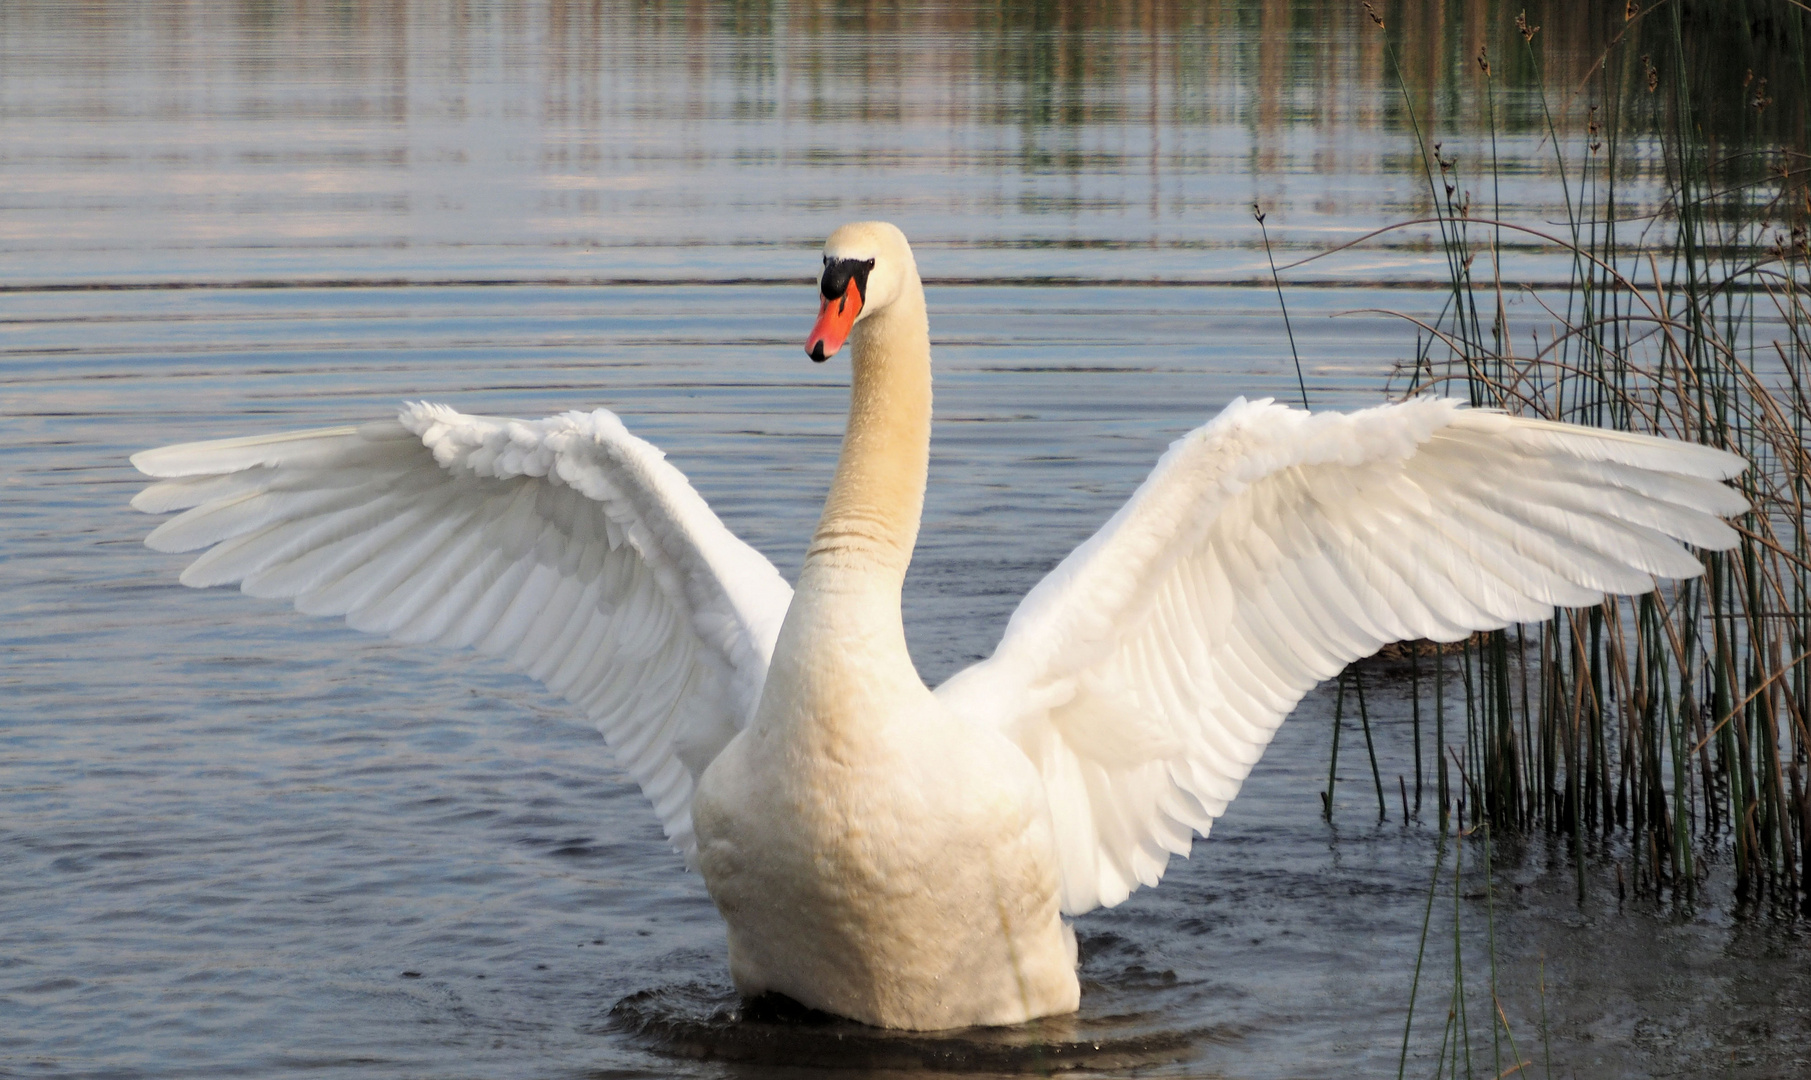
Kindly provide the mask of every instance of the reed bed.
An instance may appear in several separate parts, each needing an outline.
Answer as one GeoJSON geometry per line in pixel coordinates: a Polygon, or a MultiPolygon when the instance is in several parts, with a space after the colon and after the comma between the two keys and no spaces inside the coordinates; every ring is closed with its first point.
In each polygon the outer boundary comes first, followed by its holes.
{"type": "MultiPolygon", "coordinates": [[[[1414,804],[1431,797],[1442,832],[1548,833],[1566,843],[1583,899],[1589,850],[1617,850],[1620,887],[1640,896],[1692,901],[1713,865],[1730,862],[1740,903],[1811,916],[1811,536],[1806,517],[1811,419],[1811,164],[1804,133],[1811,10],[1789,0],[1765,0],[1722,12],[1670,2],[1616,10],[1589,82],[1557,93],[1540,80],[1540,28],[1522,13],[1474,58],[1486,140],[1479,168],[1467,168],[1419,123],[1415,98],[1398,72],[1403,118],[1420,148],[1430,212],[1389,230],[1434,229],[1451,285],[1438,318],[1416,321],[1420,344],[1392,381],[1400,393],[1442,392],[1513,412],[1687,439],[1733,449],[1753,464],[1739,482],[1752,504],[1735,551],[1703,553],[1704,577],[1435,650],[1410,650],[1418,745],[1424,718],[1433,729],[1418,757],[1414,804]],[[1494,146],[1506,95],[1495,57],[1512,57],[1522,76],[1519,106],[1538,108],[1567,217],[1559,223],[1504,220],[1494,209],[1494,146]],[[1657,152],[1664,159],[1665,197],[1636,203],[1622,186],[1625,156],[1657,152]],[[1504,253],[1538,251],[1565,265],[1563,289],[1505,280],[1504,253]],[[1772,43],[1746,72],[1731,72],[1722,28],[1701,23],[1732,18],[1772,43]],[[1767,117],[1783,96],[1794,102],[1795,117],[1767,117]]],[[[1364,5],[1376,32],[1389,33],[1384,11],[1364,5]]]]}
{"type": "MultiPolygon", "coordinates": [[[[1482,139],[1463,162],[1421,118],[1433,115],[1397,64],[1390,9],[1362,4],[1400,93],[1400,119],[1419,147],[1427,213],[1382,232],[1432,231],[1447,268],[1448,294],[1436,319],[1414,319],[1418,348],[1391,379],[1393,392],[1461,395],[1481,407],[1704,442],[1739,452],[1752,466],[1738,482],[1751,504],[1734,551],[1701,553],[1704,576],[1444,647],[1412,642],[1384,660],[1412,682],[1415,781],[1399,780],[1405,821],[1431,803],[1438,842],[1398,1073],[1407,1068],[1418,1011],[1439,1033],[1434,1075],[1502,1075],[1551,1064],[1542,985],[1538,1039],[1517,1040],[1498,994],[1492,841],[1541,837],[1568,856],[1579,901],[1613,869],[1618,896],[1688,907],[1700,901],[1713,874],[1726,876],[1739,910],[1765,918],[1811,918],[1811,481],[1811,137],[1811,8],[1796,0],[1696,6],[1663,1],[1596,6],[1598,58],[1584,83],[1554,87],[1543,79],[1540,19],[1513,8],[1493,12],[1496,25],[1472,60],[1482,139]],[[1496,139],[1517,110],[1550,147],[1563,221],[1506,220],[1497,205],[1496,139]],[[1474,987],[1460,938],[1468,854],[1485,893],[1487,987],[1474,987]],[[1428,975],[1450,962],[1444,1027],[1426,1003],[1428,975]],[[1659,154],[1665,183],[1630,187],[1628,161],[1659,154]],[[1503,272],[1506,255],[1561,270],[1521,283],[1503,272]],[[1437,901],[1452,904],[1451,950],[1429,936],[1437,901]]],[[[1351,697],[1371,751],[1360,664],[1341,678],[1325,810],[1330,818],[1340,716],[1351,697]]],[[[1372,754],[1371,771],[1382,816],[1386,794],[1372,754]]]]}

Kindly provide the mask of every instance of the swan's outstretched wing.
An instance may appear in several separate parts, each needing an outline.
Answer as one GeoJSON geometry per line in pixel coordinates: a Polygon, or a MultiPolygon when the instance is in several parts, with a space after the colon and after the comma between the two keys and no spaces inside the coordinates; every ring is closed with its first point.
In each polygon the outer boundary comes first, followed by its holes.
{"type": "Polygon", "coordinates": [[[669,838],[690,862],[696,852],[689,807],[696,777],[753,712],[792,591],[769,561],[729,532],[679,471],[605,409],[528,422],[463,415],[443,406],[412,404],[393,422],[165,447],[132,457],[140,471],[162,479],[132,500],[144,512],[186,511],[152,531],[146,544],[164,552],[210,548],[183,572],[181,582],[196,587],[237,583],[250,595],[290,599],[306,614],[343,616],[356,629],[496,654],[578,705],[596,722],[619,760],[653,803],[669,838]]]}
{"type": "Polygon", "coordinates": [[[1313,685],[1391,641],[1422,638],[1452,642],[1474,631],[1547,618],[1555,605],[1589,605],[1608,593],[1648,592],[1655,577],[1696,576],[1702,567],[1676,540],[1712,549],[1733,546],[1735,532],[1719,518],[1745,510],[1743,497],[1719,482],[1746,468],[1735,454],[1679,442],[1464,409],[1449,400],[1419,399],[1351,414],[1313,414],[1243,399],[1174,444],[1126,506],[1033,589],[1013,615],[996,654],[951,679],[936,692],[957,714],[1002,728],[1041,770],[1055,820],[1069,914],[1118,903],[1140,884],[1155,885],[1169,860],[1221,815],[1286,714],[1313,685]]]}

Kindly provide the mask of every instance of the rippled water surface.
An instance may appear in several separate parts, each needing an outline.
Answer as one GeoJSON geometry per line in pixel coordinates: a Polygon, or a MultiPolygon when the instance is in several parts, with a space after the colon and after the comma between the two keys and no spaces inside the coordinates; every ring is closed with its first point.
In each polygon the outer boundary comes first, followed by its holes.
{"type": "MultiPolygon", "coordinates": [[[[178,558],[146,551],[127,454],[147,446],[382,416],[407,397],[511,416],[606,405],[671,455],[731,527],[792,575],[832,468],[846,400],[847,366],[805,361],[817,245],[841,220],[886,216],[912,235],[930,288],[938,413],[925,529],[907,588],[907,635],[930,682],[990,650],[1018,596],[1122,503],[1165,445],[1239,394],[1299,394],[1250,203],[1261,202],[1282,262],[1417,212],[1421,191],[1374,39],[1346,4],[1202,4],[1111,10],[1008,4],[863,5],[7,3],[0,12],[0,711],[0,1074],[25,1076],[744,1076],[1085,1071],[1170,1076],[1348,1076],[1394,1072],[1424,924],[1431,939],[1408,1072],[1430,1074],[1461,944],[1476,1060],[1501,1068],[1550,1052],[1561,1075],[1793,1075],[1810,1046],[1811,955],[1793,931],[1718,914],[1619,910],[1611,885],[1582,909],[1543,849],[1511,852],[1488,897],[1473,843],[1457,876],[1449,848],[1431,916],[1432,829],[1402,820],[1413,795],[1408,686],[1398,666],[1365,671],[1387,820],[1382,821],[1359,729],[1347,724],[1331,826],[1320,817],[1334,696],[1313,694],[1283,730],[1226,818],[1157,888],[1081,920],[1082,1013],[1017,1031],[900,1037],[773,1011],[737,1018],[720,920],[596,735],[535,685],[488,662],[377,641],[232,592],[181,589],[178,558]],[[1491,1050],[1486,962],[1494,932],[1502,999],[1519,1043],[1491,1050]]],[[[1415,346],[1414,327],[1372,308],[1431,314],[1444,265],[1411,234],[1291,273],[1287,302],[1314,404],[1369,404],[1415,346]]],[[[1433,7],[1398,31],[1406,62],[1463,97],[1470,24],[1433,7]]],[[[1503,132],[1504,202],[1538,215],[1547,197],[1540,135],[1526,123],[1503,132]]],[[[1479,133],[1458,127],[1448,145],[1482,153],[1479,133]]],[[[1509,257],[1538,280],[1541,255],[1509,257]]]]}

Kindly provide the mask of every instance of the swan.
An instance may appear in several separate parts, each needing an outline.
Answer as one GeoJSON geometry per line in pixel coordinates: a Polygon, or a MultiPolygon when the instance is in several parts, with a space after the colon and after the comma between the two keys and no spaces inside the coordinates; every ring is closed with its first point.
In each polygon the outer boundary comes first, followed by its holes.
{"type": "Polygon", "coordinates": [[[130,459],[156,481],[132,501],[143,512],[181,511],[146,538],[160,552],[204,551],[180,575],[185,586],[232,585],[371,632],[493,653],[560,693],[592,719],[724,916],[734,984],[882,1027],[921,1029],[1010,1024],[1078,1008],[1074,917],[1148,887],[1223,814],[1281,721],[1312,686],[1387,643],[1423,637],[1445,642],[1702,571],[1681,543],[1728,549],[1745,499],[1724,483],[1746,467],[1739,456],[1706,446],[1499,414],[1428,396],[1341,415],[1240,399],[1174,443],[1127,504],[1024,597],[993,655],[930,690],[907,655],[899,601],[926,490],[932,365],[924,294],[909,243],[895,226],[867,221],[838,228],[824,247],[820,311],[805,348],[820,363],[850,343],[853,389],[841,455],[796,585],[726,529],[678,470],[603,408],[530,421],[474,416],[420,402],[379,423],[161,447],[130,459]]]}

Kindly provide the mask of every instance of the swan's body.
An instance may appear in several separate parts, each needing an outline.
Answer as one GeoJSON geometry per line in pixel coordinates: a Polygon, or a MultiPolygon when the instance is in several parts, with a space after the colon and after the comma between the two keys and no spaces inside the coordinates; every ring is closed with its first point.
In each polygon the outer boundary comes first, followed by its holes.
{"type": "MultiPolygon", "coordinates": [[[[778,991],[813,1006],[876,1024],[916,1028],[1009,1023],[1077,1008],[1074,938],[1059,912],[1060,869],[1040,782],[1028,759],[997,730],[961,720],[923,684],[908,655],[901,617],[901,588],[916,536],[926,479],[931,413],[928,323],[916,270],[902,239],[883,253],[892,261],[896,295],[869,291],[852,343],[857,354],[848,433],[822,517],[812,539],[754,718],[701,776],[693,810],[701,870],[729,929],[731,975],[744,992],[778,991]]],[[[827,256],[881,254],[858,241],[827,256]]]]}
{"type": "Polygon", "coordinates": [[[930,427],[930,351],[922,288],[904,236],[873,222],[840,229],[827,244],[823,312],[807,348],[821,360],[851,335],[855,384],[842,457],[795,591],[715,518],[681,475],[604,410],[524,424],[412,404],[392,423],[162,448],[133,459],[159,482],[133,502],[148,511],[190,508],[147,540],[164,551],[212,547],[182,574],[187,585],[231,583],[370,630],[500,654],[585,709],[651,800],[673,845],[700,870],[727,923],[735,983],[880,1025],[923,1029],[1016,1022],[1077,1007],[1074,937],[1062,917],[1120,902],[1220,816],[1282,719],[1313,684],[1392,640],[1456,638],[1700,571],[1678,541],[1727,548],[1744,501],[1721,483],[1745,467],[1737,456],[1692,444],[1509,417],[1427,398],[1342,416],[1240,401],[1175,444],[1127,505],[1029,594],[993,655],[931,692],[910,664],[899,599],[922,508],[930,427]]]}

